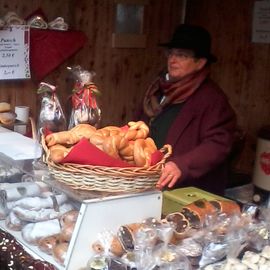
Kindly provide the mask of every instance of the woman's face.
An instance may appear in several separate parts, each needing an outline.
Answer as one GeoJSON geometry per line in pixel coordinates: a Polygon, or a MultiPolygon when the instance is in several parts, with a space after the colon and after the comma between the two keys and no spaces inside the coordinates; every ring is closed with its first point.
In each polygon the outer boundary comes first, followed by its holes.
{"type": "Polygon", "coordinates": [[[183,77],[199,70],[203,68],[205,65],[207,61],[205,58],[196,58],[194,57],[194,53],[190,50],[172,48],[167,50],[167,65],[169,76],[171,80],[177,80],[183,78],[183,77]]]}

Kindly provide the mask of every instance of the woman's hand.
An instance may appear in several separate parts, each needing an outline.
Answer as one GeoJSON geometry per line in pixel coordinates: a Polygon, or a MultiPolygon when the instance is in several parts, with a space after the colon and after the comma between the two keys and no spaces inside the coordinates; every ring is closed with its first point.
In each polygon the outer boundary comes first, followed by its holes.
{"type": "Polygon", "coordinates": [[[175,163],[171,161],[170,161],[166,163],[162,171],[161,177],[157,183],[156,187],[160,189],[164,188],[165,186],[169,186],[167,187],[171,188],[174,186],[181,176],[181,171],[175,163]]]}

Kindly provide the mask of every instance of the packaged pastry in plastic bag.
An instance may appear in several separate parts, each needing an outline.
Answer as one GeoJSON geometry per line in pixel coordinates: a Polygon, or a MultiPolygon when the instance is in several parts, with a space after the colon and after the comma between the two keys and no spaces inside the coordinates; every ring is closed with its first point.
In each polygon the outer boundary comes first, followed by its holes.
{"type": "Polygon", "coordinates": [[[153,256],[155,264],[155,267],[152,269],[173,270],[191,270],[192,268],[190,262],[186,256],[181,252],[177,248],[175,245],[171,244],[170,243],[173,233],[175,228],[169,223],[164,223],[162,224],[156,228],[158,236],[158,237],[161,241],[159,245],[158,243],[154,248],[153,252],[153,256]]]}
{"type": "Polygon", "coordinates": [[[228,216],[224,214],[221,214],[208,221],[209,230],[205,232],[204,241],[202,244],[203,248],[202,256],[199,263],[200,267],[215,263],[225,259],[227,257],[233,258],[237,258],[241,251],[247,246],[248,236],[245,224],[246,220],[240,216],[236,215],[232,216],[228,216]]]}
{"type": "MultiPolygon", "coordinates": [[[[98,234],[98,241],[95,242],[92,247],[96,254],[92,256],[89,260],[87,264],[87,270],[98,270],[96,269],[103,270],[127,270],[127,266],[121,258],[116,256],[115,255],[112,251],[112,247],[114,246],[115,236],[112,232],[108,231],[104,231],[98,234]]],[[[117,255],[121,255],[120,253],[117,255]]]]}
{"type": "Polygon", "coordinates": [[[39,133],[43,127],[43,129],[45,129],[49,130],[53,132],[58,132],[66,129],[66,118],[64,114],[63,110],[57,95],[56,92],[56,87],[50,84],[43,82],[41,82],[37,91],[40,97],[40,105],[41,103],[38,121],[38,127],[39,133]]]}
{"type": "Polygon", "coordinates": [[[134,242],[134,260],[136,267],[137,270],[150,269],[154,269],[155,265],[155,260],[153,256],[153,250],[158,239],[157,232],[156,228],[150,227],[148,225],[144,225],[135,233],[134,242]]]}
{"type": "Polygon", "coordinates": [[[72,103],[72,109],[69,122],[69,129],[79,124],[89,124],[96,127],[98,126],[101,119],[101,111],[97,101],[97,97],[100,93],[96,86],[93,82],[93,78],[96,72],[91,72],[84,70],[79,66],[67,68],[72,72],[75,82],[71,99],[72,103]]]}

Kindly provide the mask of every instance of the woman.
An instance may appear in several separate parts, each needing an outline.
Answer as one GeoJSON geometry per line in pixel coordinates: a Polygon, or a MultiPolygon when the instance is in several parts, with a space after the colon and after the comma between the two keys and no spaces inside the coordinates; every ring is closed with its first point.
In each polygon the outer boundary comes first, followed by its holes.
{"type": "Polygon", "coordinates": [[[231,150],[236,123],[235,114],[222,90],[210,78],[210,64],[216,61],[216,57],[211,54],[211,37],[207,30],[198,26],[182,24],[176,30],[170,42],[160,45],[166,48],[167,58],[167,71],[156,79],[150,86],[145,94],[143,107],[144,113],[143,119],[150,124],[151,136],[159,148],[166,144],[171,144],[173,148],[173,154],[165,165],[157,185],[161,189],[166,187],[171,188],[187,186],[195,186],[217,194],[223,194],[226,186],[227,172],[226,160],[231,150]]]}

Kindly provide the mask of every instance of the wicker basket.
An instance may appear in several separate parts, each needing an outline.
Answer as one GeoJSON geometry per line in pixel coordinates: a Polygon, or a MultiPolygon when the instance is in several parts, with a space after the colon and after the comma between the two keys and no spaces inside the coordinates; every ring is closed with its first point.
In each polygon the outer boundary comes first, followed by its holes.
{"type": "Polygon", "coordinates": [[[49,150],[46,145],[44,137],[42,135],[42,145],[45,152],[44,155],[44,160],[48,167],[50,172],[54,177],[57,180],[69,186],[74,189],[93,191],[99,191],[112,193],[115,192],[139,192],[152,189],[154,188],[160,176],[161,170],[166,160],[172,154],[172,149],[170,145],[166,145],[160,150],[164,155],[161,161],[154,165],[146,168],[144,167],[129,167],[123,168],[75,164],[71,163],[57,164],[49,159],[49,150]]]}

